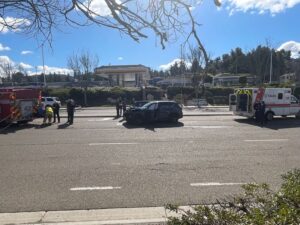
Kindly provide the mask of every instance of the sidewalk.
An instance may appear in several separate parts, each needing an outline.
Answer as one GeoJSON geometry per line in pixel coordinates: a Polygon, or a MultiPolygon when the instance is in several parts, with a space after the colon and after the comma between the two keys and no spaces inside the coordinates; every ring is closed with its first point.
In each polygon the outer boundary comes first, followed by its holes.
{"type": "MultiPolygon", "coordinates": [[[[200,107],[202,108],[194,107],[187,107],[183,108],[183,116],[231,116],[232,112],[229,111],[228,107],[200,107]]],[[[74,114],[75,118],[81,118],[100,117],[115,117],[116,113],[116,111],[114,107],[93,107],[89,108],[77,108],[74,114]]],[[[62,108],[61,113],[60,113],[62,118],[68,117],[67,116],[66,109],[62,108]]]]}
{"type": "MultiPolygon", "coordinates": [[[[131,224],[142,224],[161,225],[166,224],[167,218],[169,216],[179,216],[177,215],[166,211],[164,207],[149,207],[147,208],[123,208],[107,209],[85,210],[59,211],[49,211],[31,212],[9,213],[0,213],[0,225],[17,224],[15,225],[31,224],[40,225],[44,224],[51,225],[101,225],[108,224],[112,225],[131,224]]],[[[179,208],[188,209],[192,209],[187,206],[183,206],[179,208]]]]}

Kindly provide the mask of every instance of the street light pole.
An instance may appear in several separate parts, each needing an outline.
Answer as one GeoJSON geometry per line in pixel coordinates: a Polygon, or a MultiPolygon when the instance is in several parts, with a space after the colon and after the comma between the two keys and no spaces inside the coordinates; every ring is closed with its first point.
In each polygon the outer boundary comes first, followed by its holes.
{"type": "Polygon", "coordinates": [[[44,44],[42,44],[42,55],[43,69],[44,83],[44,87],[46,87],[46,82],[45,71],[44,56],[44,44]]]}
{"type": "Polygon", "coordinates": [[[272,54],[272,50],[271,48],[271,52],[270,65],[270,77],[269,84],[273,83],[272,82],[272,74],[273,70],[272,65],[272,56],[273,58],[272,54]]]}

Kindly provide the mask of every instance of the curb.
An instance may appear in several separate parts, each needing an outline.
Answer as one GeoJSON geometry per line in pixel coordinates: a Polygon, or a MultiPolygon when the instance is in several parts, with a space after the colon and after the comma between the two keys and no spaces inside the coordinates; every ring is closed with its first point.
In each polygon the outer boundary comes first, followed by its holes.
{"type": "MultiPolygon", "coordinates": [[[[74,118],[99,118],[110,117],[114,118],[116,116],[108,115],[77,115],[77,117],[75,113],[74,118]]],[[[224,114],[226,113],[222,114],[221,113],[219,114],[184,114],[183,117],[201,116],[233,116],[233,114],[224,114]]],[[[65,116],[60,116],[60,118],[67,118],[67,116],[63,115],[65,116]]]]}
{"type": "MultiPolygon", "coordinates": [[[[57,211],[48,211],[28,212],[6,213],[0,213],[0,225],[6,225],[10,224],[19,225],[30,225],[41,225],[45,224],[50,225],[102,225],[106,224],[115,225],[127,224],[136,225],[140,224],[147,225],[165,225],[167,221],[167,217],[172,216],[178,217],[180,214],[168,211],[163,207],[145,207],[143,208],[119,208],[105,209],[83,210],[57,211]]],[[[186,210],[192,208],[189,206],[180,206],[180,208],[186,210]]]]}

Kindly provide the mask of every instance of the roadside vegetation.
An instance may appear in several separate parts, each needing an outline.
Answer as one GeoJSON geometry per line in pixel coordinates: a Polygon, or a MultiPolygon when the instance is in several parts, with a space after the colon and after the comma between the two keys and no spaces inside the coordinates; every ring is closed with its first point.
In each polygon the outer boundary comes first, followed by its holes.
{"type": "Polygon", "coordinates": [[[185,210],[173,205],[167,205],[166,209],[179,213],[180,217],[168,217],[168,225],[251,225],[300,225],[300,169],[295,169],[283,175],[282,174],[283,183],[278,191],[274,191],[270,189],[269,185],[265,184],[251,184],[243,185],[243,194],[220,201],[217,200],[215,204],[204,206],[206,205],[195,206],[190,210],[185,210]]]}

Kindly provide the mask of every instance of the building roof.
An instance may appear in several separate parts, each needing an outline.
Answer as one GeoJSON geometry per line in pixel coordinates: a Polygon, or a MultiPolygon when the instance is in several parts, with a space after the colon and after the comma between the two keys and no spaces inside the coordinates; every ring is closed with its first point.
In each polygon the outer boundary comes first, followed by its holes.
{"type": "Polygon", "coordinates": [[[96,69],[117,69],[121,68],[119,69],[130,68],[135,68],[133,67],[138,68],[142,67],[149,68],[141,64],[136,64],[138,65],[115,65],[103,66],[95,68],[96,69]]]}
{"type": "Polygon", "coordinates": [[[247,74],[238,74],[224,73],[220,73],[222,74],[218,74],[213,77],[214,78],[220,78],[218,77],[222,78],[220,77],[228,78],[230,77],[231,78],[244,76],[251,77],[255,77],[255,75],[247,74]]]}
{"type": "Polygon", "coordinates": [[[121,65],[103,66],[95,68],[95,72],[106,72],[115,73],[132,72],[145,72],[149,71],[149,68],[143,65],[139,64],[140,65],[121,65]]]}

